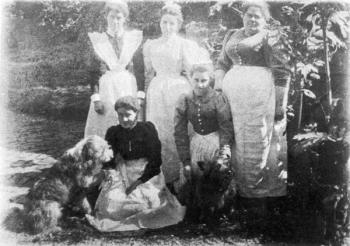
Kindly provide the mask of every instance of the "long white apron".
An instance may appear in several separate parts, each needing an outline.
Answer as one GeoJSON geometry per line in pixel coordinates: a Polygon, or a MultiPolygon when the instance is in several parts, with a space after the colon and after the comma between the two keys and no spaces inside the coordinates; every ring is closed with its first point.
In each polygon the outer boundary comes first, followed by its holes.
{"type": "Polygon", "coordinates": [[[234,163],[236,174],[239,193],[242,197],[267,197],[282,196],[286,194],[287,151],[286,136],[283,135],[286,125],[286,120],[277,123],[274,121],[275,107],[275,93],[273,76],[269,68],[254,66],[234,66],[226,74],[223,81],[223,91],[228,98],[231,107],[234,127],[236,147],[233,151],[234,163]]]}
{"type": "Polygon", "coordinates": [[[93,32],[88,34],[93,46],[94,50],[98,57],[108,65],[109,71],[103,74],[99,80],[99,94],[104,107],[104,114],[99,114],[94,111],[94,102],[91,102],[87,119],[84,135],[85,138],[89,135],[97,135],[104,138],[107,130],[110,126],[118,124],[118,120],[117,115],[114,109],[114,104],[118,98],[129,95],[136,96],[137,91],[136,78],[125,68],[130,62],[133,55],[139,46],[142,40],[142,35],[141,31],[133,31],[125,32],[123,39],[123,45],[119,60],[110,42],[106,33],[93,32]]]}
{"type": "Polygon", "coordinates": [[[142,158],[137,160],[123,161],[117,164],[117,170],[109,170],[106,179],[102,184],[102,188],[99,196],[96,202],[95,209],[95,217],[87,215],[86,217],[92,226],[101,231],[125,231],[138,230],[144,228],[154,229],[176,224],[184,218],[185,213],[185,209],[165,186],[165,181],[162,172],[145,183],[138,186],[128,197],[125,193],[126,188],[141,176],[147,163],[146,159],[142,158]]]}

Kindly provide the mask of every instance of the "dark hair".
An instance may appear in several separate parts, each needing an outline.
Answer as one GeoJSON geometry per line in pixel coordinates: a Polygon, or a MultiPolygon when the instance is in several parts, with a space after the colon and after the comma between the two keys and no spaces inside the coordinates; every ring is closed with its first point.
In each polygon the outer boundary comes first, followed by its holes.
{"type": "Polygon", "coordinates": [[[124,108],[128,110],[132,110],[136,112],[139,112],[140,108],[140,105],[137,98],[132,96],[126,96],[119,98],[116,102],[114,106],[115,111],[116,111],[120,108],[124,108]]]}
{"type": "Polygon", "coordinates": [[[125,18],[128,18],[129,16],[129,11],[127,3],[123,1],[119,0],[118,1],[114,1],[106,2],[105,6],[105,10],[104,10],[107,16],[110,11],[115,10],[123,14],[125,18]]]}
{"type": "Polygon", "coordinates": [[[174,16],[176,17],[178,21],[179,27],[182,25],[183,21],[183,16],[182,14],[180,5],[173,3],[169,4],[166,4],[161,10],[161,17],[162,17],[167,14],[170,15],[174,16]]]}
{"type": "Polygon", "coordinates": [[[197,65],[193,65],[190,71],[190,76],[192,77],[195,72],[199,72],[202,73],[207,72],[212,76],[213,69],[211,64],[195,64],[197,65]]]}
{"type": "Polygon", "coordinates": [[[242,9],[243,15],[247,12],[250,7],[256,7],[260,9],[261,11],[261,12],[267,21],[270,20],[271,16],[269,9],[269,5],[265,2],[260,0],[261,1],[256,0],[254,1],[247,1],[243,4],[242,9]]]}

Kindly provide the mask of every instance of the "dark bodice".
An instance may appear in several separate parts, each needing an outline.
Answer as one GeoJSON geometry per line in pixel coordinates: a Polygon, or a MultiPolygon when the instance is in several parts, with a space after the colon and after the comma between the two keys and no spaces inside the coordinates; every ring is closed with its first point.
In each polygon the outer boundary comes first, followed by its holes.
{"type": "Polygon", "coordinates": [[[231,36],[231,37],[227,42],[225,47],[225,51],[228,56],[232,61],[233,65],[242,65],[259,66],[268,67],[265,55],[266,48],[263,44],[263,40],[257,40],[256,44],[251,44],[244,42],[247,37],[244,35],[244,31],[239,30],[231,36]]]}
{"type": "Polygon", "coordinates": [[[189,148],[190,146],[188,132],[188,122],[191,123],[195,132],[201,135],[206,135],[216,131],[219,131],[220,143],[221,146],[232,144],[233,138],[233,129],[231,111],[228,100],[223,94],[210,89],[207,95],[203,97],[197,97],[193,92],[190,94],[183,94],[179,99],[176,106],[174,119],[175,131],[174,135],[177,148],[181,161],[185,162],[190,160],[189,148]]]}
{"type": "MultiPolygon", "coordinates": [[[[148,163],[143,174],[140,179],[144,182],[156,175],[160,173],[161,157],[161,146],[159,138],[156,130],[154,126],[151,122],[138,122],[134,128],[130,129],[126,129],[119,125],[110,127],[107,131],[105,138],[112,148],[114,155],[120,154],[124,160],[132,160],[136,159],[145,158],[148,160],[148,163]]],[[[114,164],[114,160],[112,162],[112,168],[114,164]]]]}
{"type": "Polygon", "coordinates": [[[224,39],[222,51],[218,59],[216,68],[227,72],[230,69],[235,65],[252,66],[259,66],[271,68],[274,75],[276,85],[285,86],[290,76],[289,57],[288,53],[278,33],[270,31],[266,31],[263,33],[259,33],[252,36],[246,36],[243,28],[238,30],[230,30],[224,39]]]}

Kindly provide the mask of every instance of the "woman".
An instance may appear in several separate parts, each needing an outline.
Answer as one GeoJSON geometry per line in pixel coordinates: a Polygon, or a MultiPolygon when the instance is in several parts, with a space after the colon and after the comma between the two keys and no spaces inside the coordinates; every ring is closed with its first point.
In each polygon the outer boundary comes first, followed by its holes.
{"type": "MultiPolygon", "coordinates": [[[[233,130],[231,113],[229,104],[225,96],[221,93],[216,92],[210,85],[210,80],[212,73],[212,66],[204,64],[202,65],[196,65],[192,68],[190,76],[191,81],[194,87],[191,93],[182,95],[177,102],[175,113],[175,131],[174,135],[177,148],[183,166],[182,171],[186,181],[191,181],[191,179],[197,179],[202,174],[196,162],[201,161],[210,162],[216,157],[221,149],[221,155],[217,157],[229,160],[231,156],[231,148],[233,137],[233,130]],[[195,133],[190,137],[188,133],[188,125],[189,121],[193,127],[195,133]]],[[[191,193],[187,186],[183,184],[182,192],[178,195],[186,204],[193,208],[197,204],[194,204],[193,198],[195,194],[191,193]]]]}
{"type": "Polygon", "coordinates": [[[125,231],[138,230],[144,228],[149,228],[153,229],[175,224],[181,221],[184,216],[185,210],[165,186],[164,177],[160,169],[161,163],[161,146],[156,129],[151,122],[138,122],[137,119],[140,108],[139,102],[136,98],[129,96],[118,99],[115,105],[115,109],[118,115],[120,125],[113,126],[108,129],[106,135],[106,139],[113,149],[114,154],[114,158],[110,164],[114,169],[109,170],[102,185],[102,189],[95,205],[95,217],[87,216],[90,223],[97,229],[101,231],[125,231]]]}
{"type": "Polygon", "coordinates": [[[290,73],[286,66],[290,58],[283,52],[280,36],[276,31],[268,31],[265,26],[270,18],[268,7],[262,2],[258,1],[243,6],[243,28],[238,30],[230,30],[225,37],[221,54],[218,60],[217,69],[215,73],[216,79],[216,87],[224,92],[228,98],[232,112],[235,137],[235,168],[239,193],[241,197],[250,198],[280,197],[286,195],[286,178],[287,162],[286,139],[284,133],[286,125],[286,119],[285,114],[290,73]]]}
{"type": "Polygon", "coordinates": [[[143,70],[141,50],[139,49],[142,39],[142,32],[137,30],[131,31],[126,31],[125,24],[129,14],[128,7],[124,1],[117,1],[115,2],[106,4],[106,9],[107,31],[102,33],[94,32],[88,34],[92,44],[95,53],[99,60],[93,58],[91,65],[95,66],[90,72],[90,76],[93,82],[92,85],[93,94],[91,97],[91,102],[85,129],[84,136],[93,135],[105,136],[106,130],[116,122],[117,116],[113,108],[116,100],[123,96],[129,95],[138,96],[144,99],[144,93],[140,91],[137,94],[137,89],[143,90],[143,70]],[[135,77],[128,69],[134,71],[138,80],[137,84],[135,77]],[[103,74],[97,83],[98,77],[101,75],[100,68],[101,66],[103,74]]]}
{"type": "Polygon", "coordinates": [[[145,69],[145,82],[147,90],[146,101],[146,119],[154,123],[157,129],[162,145],[162,151],[163,169],[167,183],[171,183],[178,178],[180,166],[180,161],[176,149],[173,135],[174,131],[174,114],[176,101],[182,93],[188,93],[191,89],[190,83],[186,77],[181,75],[185,72],[186,74],[194,63],[198,62],[198,57],[203,53],[198,53],[199,49],[198,45],[192,41],[187,40],[179,36],[178,32],[182,24],[183,20],[180,6],[175,4],[163,6],[161,14],[160,26],[162,34],[160,38],[146,41],[143,50],[145,69]]]}

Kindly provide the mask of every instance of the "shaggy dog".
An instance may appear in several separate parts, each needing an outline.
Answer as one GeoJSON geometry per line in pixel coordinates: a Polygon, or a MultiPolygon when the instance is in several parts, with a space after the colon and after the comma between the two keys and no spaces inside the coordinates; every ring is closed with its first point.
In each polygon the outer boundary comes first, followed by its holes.
{"type": "Polygon", "coordinates": [[[106,141],[97,136],[89,136],[78,143],[72,148],[66,151],[57,163],[45,173],[34,185],[29,191],[24,204],[25,224],[31,232],[36,234],[43,232],[51,231],[57,228],[59,221],[65,213],[64,211],[73,209],[82,211],[84,213],[91,213],[91,208],[89,203],[86,198],[84,191],[89,188],[99,185],[103,176],[102,168],[104,163],[112,159],[113,153],[106,141]]]}
{"type": "Polygon", "coordinates": [[[204,174],[196,180],[195,187],[195,200],[200,210],[200,221],[205,221],[208,225],[218,221],[218,218],[224,214],[231,214],[234,207],[234,204],[236,192],[233,172],[227,163],[217,160],[210,162],[198,162],[198,165],[204,174]]]}

